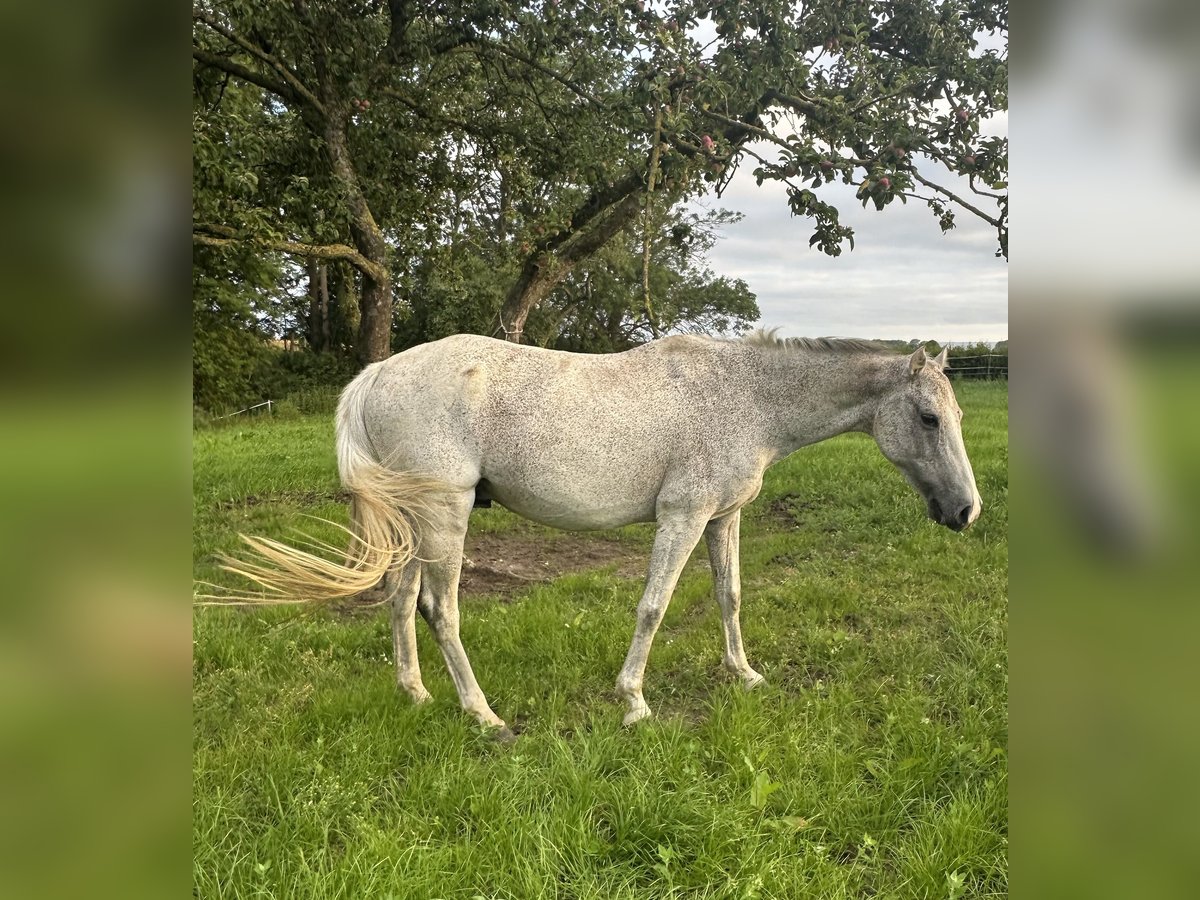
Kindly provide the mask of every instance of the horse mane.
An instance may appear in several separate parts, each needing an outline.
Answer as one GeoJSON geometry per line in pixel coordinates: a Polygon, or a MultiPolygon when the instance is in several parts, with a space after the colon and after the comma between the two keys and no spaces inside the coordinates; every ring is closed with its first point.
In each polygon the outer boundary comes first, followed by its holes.
{"type": "Polygon", "coordinates": [[[803,337],[781,337],[776,334],[778,328],[767,329],[757,329],[742,337],[742,341],[752,345],[778,349],[804,351],[814,353],[875,354],[899,355],[896,349],[878,341],[852,338],[824,337],[815,338],[803,337]]]}

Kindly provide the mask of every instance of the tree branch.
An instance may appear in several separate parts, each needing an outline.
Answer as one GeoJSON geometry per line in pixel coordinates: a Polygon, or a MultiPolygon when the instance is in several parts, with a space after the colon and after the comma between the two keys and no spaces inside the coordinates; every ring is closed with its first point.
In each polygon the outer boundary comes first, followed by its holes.
{"type": "MultiPolygon", "coordinates": [[[[432,112],[421,106],[407,95],[392,87],[383,87],[375,90],[375,96],[381,96],[396,100],[406,108],[422,119],[433,124],[458,128],[468,134],[478,137],[481,129],[463,120],[453,118],[440,112],[432,112]]],[[[504,129],[498,129],[497,133],[516,136],[516,132],[504,129]]]]}
{"type": "Polygon", "coordinates": [[[940,193],[960,206],[997,228],[1001,228],[1002,224],[1000,220],[989,215],[980,209],[969,203],[948,189],[928,180],[921,175],[914,168],[909,171],[916,180],[927,187],[940,193]]]}
{"type": "Polygon", "coordinates": [[[328,61],[325,43],[325,36],[318,27],[304,0],[293,0],[293,6],[299,18],[307,27],[310,46],[313,57],[313,62],[318,84],[318,89],[324,102],[332,109],[337,101],[332,89],[332,82],[329,75],[328,61]]]}
{"type": "Polygon", "coordinates": [[[397,62],[401,59],[406,34],[414,16],[412,0],[388,0],[390,20],[389,36],[385,50],[391,62],[397,62]]]}
{"type": "Polygon", "coordinates": [[[193,229],[193,244],[218,248],[251,245],[310,258],[347,261],[374,280],[379,281],[386,277],[382,267],[372,262],[352,247],[344,244],[316,244],[238,235],[234,229],[218,225],[197,224],[193,229]]]}
{"type": "Polygon", "coordinates": [[[807,115],[818,115],[821,111],[821,107],[814,99],[803,96],[798,97],[786,94],[776,89],[768,89],[764,95],[763,99],[765,103],[775,102],[807,115]]]}
{"type": "Polygon", "coordinates": [[[193,58],[204,65],[219,69],[248,83],[253,84],[293,104],[300,104],[300,99],[287,84],[245,67],[228,58],[193,46],[193,58]]]}
{"type": "MultiPolygon", "coordinates": [[[[766,129],[754,124],[727,116],[710,109],[700,110],[702,115],[713,120],[730,127],[730,131],[735,132],[741,130],[789,149],[794,149],[793,145],[775,135],[766,129]]],[[[725,133],[728,140],[729,132],[725,133]]]]}
{"type": "Polygon", "coordinates": [[[601,248],[636,217],[641,208],[641,192],[634,192],[625,197],[614,205],[586,232],[574,235],[573,239],[562,246],[555,258],[571,267],[592,255],[601,248]]]}
{"type": "Polygon", "coordinates": [[[325,107],[316,97],[283,62],[252,42],[242,37],[218,22],[206,13],[193,8],[193,20],[202,23],[277,72],[291,90],[294,97],[306,102],[321,114],[326,115],[325,107]]]}
{"type": "Polygon", "coordinates": [[[884,92],[872,98],[865,99],[855,106],[849,111],[849,115],[855,115],[868,107],[887,99],[892,99],[903,95],[915,91],[918,86],[914,85],[905,85],[893,91],[884,92]]]}
{"type": "Polygon", "coordinates": [[[560,83],[577,96],[588,101],[601,110],[607,109],[607,105],[595,96],[556,71],[532,58],[503,44],[480,37],[475,37],[471,42],[482,48],[490,49],[516,60],[550,78],[560,83]]]}
{"type": "Polygon", "coordinates": [[[968,177],[968,182],[972,191],[978,195],[987,197],[999,201],[1006,199],[1004,195],[981,189],[975,186],[976,175],[971,173],[968,177]]]}
{"type": "Polygon", "coordinates": [[[568,228],[558,234],[549,236],[538,243],[538,249],[542,251],[553,251],[570,240],[611,207],[632,197],[636,198],[641,192],[645,184],[642,172],[632,172],[610,186],[595,190],[581,206],[573,213],[568,228]]]}

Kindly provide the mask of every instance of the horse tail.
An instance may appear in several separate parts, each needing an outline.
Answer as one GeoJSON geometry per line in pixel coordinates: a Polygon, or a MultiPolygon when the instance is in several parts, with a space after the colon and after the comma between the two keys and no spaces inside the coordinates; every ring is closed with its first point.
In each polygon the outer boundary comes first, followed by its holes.
{"type": "MultiPolygon", "coordinates": [[[[350,536],[343,563],[269,538],[239,535],[252,552],[249,559],[222,558],[222,568],[250,580],[266,591],[261,595],[242,594],[232,599],[254,603],[291,603],[322,602],[353,596],[376,586],[387,572],[401,568],[415,557],[421,522],[428,517],[440,497],[444,497],[445,485],[434,477],[391,470],[378,459],[373,449],[364,418],[365,403],[377,377],[380,362],[367,367],[341,392],[336,415],[336,447],[340,479],[350,495],[350,529],[336,525],[350,536]]],[[[334,546],[304,536],[303,544],[318,551],[342,553],[334,546]]]]}

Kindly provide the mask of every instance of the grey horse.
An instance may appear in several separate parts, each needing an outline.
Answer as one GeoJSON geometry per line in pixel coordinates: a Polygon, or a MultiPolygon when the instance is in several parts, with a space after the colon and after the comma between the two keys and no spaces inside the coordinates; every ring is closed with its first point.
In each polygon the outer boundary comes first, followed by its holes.
{"type": "Polygon", "coordinates": [[[365,368],[344,390],[337,409],[336,438],[340,476],[351,497],[351,553],[344,564],[264,538],[246,538],[257,558],[226,564],[268,590],[268,599],[296,602],[350,596],[383,582],[391,602],[397,681],[416,702],[428,701],[417,658],[414,615],[420,609],[440,647],[464,708],[486,726],[508,731],[486,702],[459,637],[458,589],[469,516],[473,506],[494,501],[530,520],[569,530],[605,529],[636,522],[658,523],[631,646],[615,686],[627,706],[626,725],[651,715],[641,689],[649,650],[684,565],[702,535],[707,543],[724,632],[724,664],[749,690],[764,680],[747,662],[740,630],[739,526],[741,509],[758,495],[766,468],[800,448],[849,431],[867,432],[926,501],[929,518],[959,532],[980,515],[981,503],[960,430],[961,412],[944,371],[946,356],[899,355],[867,342],[837,339],[781,339],[759,332],[743,340],[673,335],[619,354],[585,355],[521,346],[481,336],[459,335],[418,346],[365,368]]]}

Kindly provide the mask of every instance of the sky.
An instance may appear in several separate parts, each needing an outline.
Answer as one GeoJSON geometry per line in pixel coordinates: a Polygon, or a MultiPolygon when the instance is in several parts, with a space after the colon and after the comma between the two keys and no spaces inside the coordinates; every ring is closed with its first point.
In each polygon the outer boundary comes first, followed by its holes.
{"type": "MultiPolygon", "coordinates": [[[[854,187],[838,184],[825,186],[817,195],[839,207],[842,223],[854,227],[856,246],[835,259],[807,245],[813,229],[812,220],[791,216],[783,184],[768,181],[758,188],[752,173],[756,163],[747,159],[719,199],[711,194],[692,205],[698,209],[722,207],[744,213],[743,221],[720,229],[721,238],[707,255],[715,274],[744,279],[758,298],[762,327],[778,327],[784,336],[845,336],[865,338],[935,340],[939,342],[997,341],[1008,339],[1007,262],[995,256],[995,229],[965,211],[957,212],[957,227],[945,236],[925,204],[893,202],[880,213],[854,199],[854,187]]],[[[756,152],[768,156],[770,145],[752,145],[756,152]]],[[[996,122],[995,131],[1007,125],[996,122]]]]}

